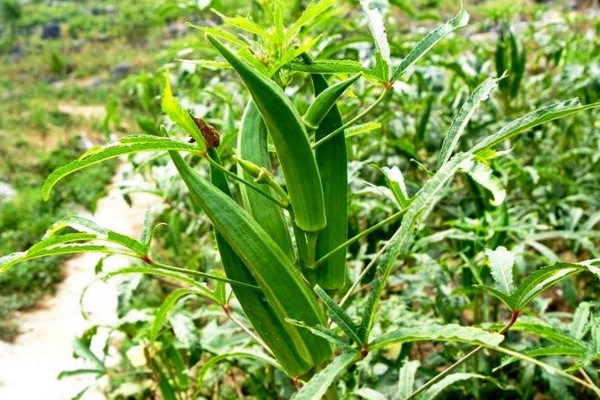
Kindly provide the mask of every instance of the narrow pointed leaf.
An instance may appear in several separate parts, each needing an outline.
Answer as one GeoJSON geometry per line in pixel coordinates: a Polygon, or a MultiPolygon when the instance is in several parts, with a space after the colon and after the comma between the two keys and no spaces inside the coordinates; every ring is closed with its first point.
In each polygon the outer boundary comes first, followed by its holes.
{"type": "Polygon", "coordinates": [[[479,85],[473,92],[467,101],[463,105],[454,119],[444,139],[441,150],[438,157],[437,166],[438,170],[443,164],[449,160],[452,154],[464,132],[467,125],[477,108],[483,101],[487,100],[490,94],[498,85],[498,79],[489,78],[479,85]]]}
{"type": "Polygon", "coordinates": [[[89,166],[123,155],[140,152],[157,151],[165,151],[169,150],[199,153],[202,151],[198,146],[173,139],[148,135],[131,135],[111,142],[103,146],[95,148],[85,153],[77,160],[69,163],[57,169],[50,174],[44,183],[42,189],[42,193],[44,200],[48,200],[51,190],[56,183],[68,175],[89,166]]]}
{"type": "Polygon", "coordinates": [[[586,334],[589,330],[590,326],[591,304],[588,302],[584,302],[579,304],[573,317],[573,320],[570,326],[570,335],[578,339],[582,339],[586,334]]]}
{"type": "Polygon", "coordinates": [[[456,16],[441,26],[432,31],[420,42],[409,53],[400,63],[393,74],[392,80],[395,81],[409,68],[413,65],[432,49],[437,43],[450,33],[457,29],[466,26],[469,20],[469,14],[463,9],[461,9],[456,16]]]}
{"type": "Polygon", "coordinates": [[[163,93],[161,105],[164,112],[168,115],[170,119],[185,130],[196,142],[196,145],[203,149],[204,145],[204,141],[202,133],[192,118],[192,116],[185,110],[183,108],[179,102],[173,95],[170,82],[170,76],[167,72],[165,75],[163,93]]]}
{"type": "Polygon", "coordinates": [[[600,106],[600,102],[587,105],[582,105],[578,99],[573,99],[557,103],[540,108],[530,113],[511,122],[495,133],[485,138],[472,148],[471,152],[476,153],[480,153],[495,146],[504,141],[520,133],[528,130],[536,126],[586,110],[600,106]]]}
{"type": "Polygon", "coordinates": [[[323,289],[317,286],[314,289],[317,294],[325,304],[328,309],[327,313],[338,326],[357,344],[361,344],[361,340],[358,336],[356,325],[352,319],[323,289]]]}
{"type": "Polygon", "coordinates": [[[398,394],[397,398],[402,400],[406,398],[413,392],[414,388],[415,378],[417,370],[421,363],[417,360],[412,360],[404,363],[399,372],[398,387],[398,394]]]}
{"type": "Polygon", "coordinates": [[[496,250],[486,249],[485,252],[489,260],[491,273],[498,289],[507,295],[511,295],[514,290],[513,274],[513,270],[515,259],[514,255],[503,246],[499,246],[496,250]]]}
{"type": "Polygon", "coordinates": [[[472,373],[455,373],[446,376],[441,380],[433,385],[423,393],[422,398],[424,400],[432,400],[438,396],[445,389],[455,383],[460,381],[469,380],[480,379],[489,381],[493,383],[502,389],[502,385],[493,377],[472,373]]]}
{"type": "Polygon", "coordinates": [[[155,342],[158,336],[160,330],[164,324],[169,312],[174,308],[178,301],[187,296],[194,295],[204,295],[204,293],[194,289],[186,288],[179,288],[169,294],[156,312],[149,337],[150,342],[155,342]]]}
{"type": "Polygon", "coordinates": [[[346,352],[337,357],[329,364],[310,379],[305,386],[303,386],[296,396],[293,397],[294,400],[321,400],[329,387],[335,380],[339,376],[352,364],[358,360],[360,356],[358,352],[346,352]]]}
{"type": "Polygon", "coordinates": [[[584,263],[565,263],[561,262],[535,271],[527,277],[513,294],[513,300],[516,308],[520,310],[524,308],[528,303],[544,291],[555,284],[564,279],[585,270],[589,270],[593,272],[596,270],[600,271],[600,268],[592,262],[584,263]]]}
{"type": "Polygon", "coordinates": [[[497,346],[504,340],[504,336],[500,334],[473,327],[466,327],[454,324],[442,325],[433,324],[424,326],[412,327],[405,327],[380,336],[374,340],[369,345],[370,350],[383,348],[389,345],[394,344],[418,341],[436,341],[465,343],[477,345],[497,346]]]}

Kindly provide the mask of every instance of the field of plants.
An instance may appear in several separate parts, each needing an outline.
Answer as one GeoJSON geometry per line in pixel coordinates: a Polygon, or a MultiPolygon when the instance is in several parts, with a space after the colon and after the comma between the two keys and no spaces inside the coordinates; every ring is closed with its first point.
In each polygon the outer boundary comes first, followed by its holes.
{"type": "MultiPolygon", "coordinates": [[[[73,333],[73,355],[83,367],[61,372],[60,380],[88,378],[71,399],[164,400],[221,399],[406,399],[600,399],[600,6],[597,0],[470,0],[293,0],[30,1],[0,0],[0,339],[9,345],[21,335],[20,318],[52,295],[64,277],[64,261],[79,262],[82,253],[101,253],[102,259],[89,267],[100,281],[118,281],[115,323],[89,323],[86,330],[73,333]],[[106,228],[113,218],[95,219],[96,204],[110,190],[117,189],[135,216],[142,214],[132,197],[141,194],[153,198],[136,237],[106,228]],[[111,264],[113,257],[128,258],[125,267],[111,264]],[[115,174],[117,166],[128,166],[128,175],[115,174]]],[[[0,353],[0,398],[9,360],[0,353]]],[[[85,296],[86,285],[69,289],[85,296]]]]}

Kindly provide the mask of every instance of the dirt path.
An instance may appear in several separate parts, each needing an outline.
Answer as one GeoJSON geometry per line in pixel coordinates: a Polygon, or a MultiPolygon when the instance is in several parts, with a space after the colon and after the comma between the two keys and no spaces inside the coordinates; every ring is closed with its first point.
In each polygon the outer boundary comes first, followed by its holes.
{"type": "MultiPolygon", "coordinates": [[[[101,256],[94,254],[84,254],[69,260],[64,267],[65,279],[59,284],[56,294],[41,301],[38,307],[17,316],[22,333],[12,345],[0,341],[0,399],[13,400],[62,400],[71,398],[94,380],[87,377],[70,377],[57,382],[56,378],[61,371],[77,369],[87,365],[82,361],[73,359],[71,355],[73,339],[91,325],[80,314],[79,299],[84,287],[93,282],[84,299],[84,308],[89,319],[95,323],[110,323],[116,321],[117,293],[117,281],[113,279],[107,283],[95,280],[94,268],[101,256]]],[[[153,198],[145,195],[132,195],[133,207],[129,207],[113,184],[120,180],[125,167],[121,167],[117,173],[108,196],[99,201],[96,214],[92,218],[102,226],[137,238],[140,235],[144,213],[153,198]]],[[[105,263],[107,269],[127,265],[130,260],[125,258],[111,257],[105,263]]],[[[87,392],[82,399],[89,400],[105,399],[99,391],[92,390],[87,392]]]]}

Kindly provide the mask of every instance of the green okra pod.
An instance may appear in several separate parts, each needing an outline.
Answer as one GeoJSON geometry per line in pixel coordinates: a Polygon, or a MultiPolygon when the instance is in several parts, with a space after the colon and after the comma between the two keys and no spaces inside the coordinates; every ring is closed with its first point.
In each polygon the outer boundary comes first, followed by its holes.
{"type": "MultiPolygon", "coordinates": [[[[347,167],[348,161],[345,135],[340,134],[325,142],[316,149],[316,158],[324,190],[326,214],[328,222],[327,227],[319,234],[316,247],[316,258],[319,259],[346,241],[348,234],[348,178],[347,167]]],[[[311,281],[317,283],[323,288],[329,290],[341,289],[347,282],[346,251],[340,251],[327,258],[319,267],[313,270],[307,270],[306,274],[311,281]]],[[[343,120],[336,104],[330,110],[323,119],[315,133],[315,139],[319,140],[343,125],[343,120]]],[[[324,93],[328,89],[328,84],[324,76],[320,74],[312,74],[311,77],[316,95],[324,93]]],[[[311,59],[306,54],[303,58],[309,64],[311,59]]]]}
{"type": "Polygon", "coordinates": [[[362,74],[356,74],[348,79],[328,87],[318,94],[309,107],[302,119],[307,128],[311,130],[316,130],[321,122],[334,106],[339,97],[344,93],[347,88],[360,78],[362,74]]]}
{"type": "MultiPolygon", "coordinates": [[[[171,153],[172,158],[181,176],[189,190],[191,198],[200,206],[209,217],[215,228],[246,266],[262,290],[265,300],[286,329],[291,341],[285,345],[294,346],[298,353],[307,364],[306,368],[296,368],[289,373],[299,376],[307,371],[313,366],[329,358],[332,353],[331,345],[325,340],[312,334],[306,330],[287,323],[286,319],[300,320],[311,326],[326,323],[325,315],[313,291],[294,266],[289,258],[255,220],[231,198],[203,178],[186,163],[178,153],[171,153]]],[[[273,340],[286,340],[273,336],[273,340]]]]}
{"type": "MultiPolygon", "coordinates": [[[[232,288],[247,317],[258,334],[289,374],[293,376],[302,374],[312,367],[310,363],[299,354],[286,322],[280,320],[261,292],[243,287],[234,285],[232,288]]],[[[250,284],[257,285],[256,281],[250,271],[221,234],[216,232],[216,239],[223,267],[227,276],[234,280],[250,284]]],[[[225,194],[231,198],[232,196],[223,172],[211,166],[210,171],[211,183],[225,194]]],[[[219,163],[219,158],[215,149],[209,149],[208,154],[215,162],[219,163]]],[[[181,159],[176,161],[181,164],[181,159]]],[[[265,197],[258,195],[261,199],[265,197]]],[[[176,158],[180,155],[176,153],[176,158]]]]}
{"type": "MultiPolygon", "coordinates": [[[[239,171],[240,174],[253,177],[257,183],[261,183],[261,177],[267,177],[268,181],[261,184],[262,190],[280,197],[287,196],[272,178],[269,172],[271,165],[270,156],[268,152],[268,132],[261,115],[253,102],[249,101],[243,115],[238,136],[238,152],[241,158],[236,160],[243,171],[239,171]],[[269,174],[268,178],[265,174],[269,174]]],[[[263,196],[242,186],[241,190],[244,207],[275,241],[288,256],[293,260],[293,250],[289,232],[282,210],[279,206],[263,196]]]]}
{"type": "Polygon", "coordinates": [[[300,116],[290,100],[276,83],[263,75],[210,35],[206,35],[208,39],[237,72],[250,92],[253,99],[265,123],[272,138],[280,162],[286,185],[298,227],[307,232],[318,232],[326,226],[323,191],[314,153],[312,151],[308,137],[300,116]]]}

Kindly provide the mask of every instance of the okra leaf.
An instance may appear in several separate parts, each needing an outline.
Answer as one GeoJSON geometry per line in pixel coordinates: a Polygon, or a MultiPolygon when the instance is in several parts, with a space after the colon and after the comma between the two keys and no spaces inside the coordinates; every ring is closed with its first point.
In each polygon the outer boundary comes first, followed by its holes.
{"type": "Polygon", "coordinates": [[[409,207],[403,217],[400,227],[389,240],[382,251],[382,255],[376,270],[375,277],[371,284],[371,292],[367,300],[359,330],[359,337],[367,341],[374,319],[376,310],[379,304],[382,293],[388,278],[396,262],[397,257],[406,249],[415,230],[415,226],[424,218],[440,198],[444,188],[457,171],[461,163],[473,156],[467,153],[458,153],[437,172],[413,197],[409,207]]]}
{"type": "Polygon", "coordinates": [[[298,19],[288,28],[286,33],[286,37],[288,41],[292,41],[301,29],[323,13],[334,4],[335,4],[335,0],[323,0],[315,2],[310,2],[306,7],[298,19]]]}
{"type": "Polygon", "coordinates": [[[458,113],[452,122],[444,139],[438,158],[437,165],[438,170],[443,164],[449,160],[452,154],[464,132],[467,125],[477,108],[483,101],[487,100],[490,94],[498,85],[499,79],[488,78],[475,89],[469,98],[462,106],[458,113]]]}
{"type": "Polygon", "coordinates": [[[562,280],[587,269],[595,274],[600,278],[600,261],[589,261],[581,263],[572,263],[560,262],[550,266],[536,270],[526,278],[523,281],[516,291],[512,295],[514,304],[517,310],[521,310],[532,300],[545,290],[562,280]]]}
{"type": "Polygon", "coordinates": [[[366,400],[387,400],[386,396],[384,395],[380,392],[373,389],[367,387],[363,387],[352,392],[353,395],[366,400]]]}
{"type": "Polygon", "coordinates": [[[219,303],[219,299],[215,296],[213,292],[202,283],[195,280],[182,273],[167,270],[155,267],[139,266],[134,266],[130,267],[127,267],[106,273],[103,277],[104,281],[118,275],[129,274],[138,274],[138,273],[158,276],[184,283],[196,289],[204,296],[212,300],[216,303],[219,303]]]}
{"type": "Polygon", "coordinates": [[[328,315],[351,340],[357,344],[361,344],[362,342],[358,336],[357,327],[353,320],[320,286],[316,285],[314,289],[317,294],[323,301],[327,308],[327,313],[328,315]]]}
{"type": "Polygon", "coordinates": [[[500,179],[493,174],[493,171],[490,167],[483,163],[475,160],[466,160],[461,167],[474,181],[492,193],[493,199],[489,202],[494,206],[498,206],[502,204],[506,197],[506,190],[500,179]]]}
{"type": "Polygon", "coordinates": [[[410,203],[410,199],[407,191],[406,186],[403,175],[401,171],[397,166],[390,167],[382,167],[380,170],[384,175],[387,185],[392,192],[397,202],[400,209],[406,209],[410,203]]]}
{"type": "Polygon", "coordinates": [[[386,32],[383,15],[377,7],[377,2],[374,0],[359,0],[362,8],[377,49],[376,56],[376,64],[375,69],[377,77],[385,82],[388,82],[392,74],[392,66],[390,49],[386,32]]]}
{"type": "Polygon", "coordinates": [[[33,246],[30,250],[34,250],[43,245],[45,241],[53,238],[57,238],[57,233],[66,228],[70,228],[81,232],[94,235],[95,239],[114,243],[122,246],[142,256],[146,254],[148,250],[147,246],[131,238],[100,226],[90,219],[78,216],[69,216],[60,219],[51,226],[46,232],[39,243],[33,246]]]}
{"type": "Polygon", "coordinates": [[[469,151],[472,153],[481,153],[514,136],[520,133],[542,124],[548,122],[574,114],[578,112],[600,106],[600,102],[582,106],[578,98],[573,99],[553,104],[540,108],[517,119],[509,123],[495,133],[485,138],[476,145],[469,151]]]}
{"type": "Polygon", "coordinates": [[[486,285],[474,285],[474,287],[481,289],[485,291],[494,296],[500,300],[512,311],[516,309],[516,306],[511,296],[500,290],[495,287],[490,286],[486,285]]]}
{"type": "Polygon", "coordinates": [[[301,389],[296,396],[293,397],[294,400],[320,400],[325,394],[327,390],[337,377],[343,373],[346,369],[348,367],[359,359],[360,355],[358,352],[345,352],[336,358],[323,369],[313,376],[301,389]]]}
{"type": "Polygon", "coordinates": [[[472,373],[455,373],[446,376],[441,380],[433,385],[427,390],[423,393],[422,400],[432,400],[436,397],[445,389],[451,385],[457,382],[467,380],[479,379],[486,380],[494,384],[500,388],[503,386],[493,377],[472,373]]]}
{"type": "Polygon", "coordinates": [[[93,148],[75,160],[57,169],[50,174],[44,183],[42,189],[42,195],[44,200],[48,200],[52,189],[58,181],[75,172],[84,168],[122,155],[140,152],[157,151],[165,151],[169,150],[201,153],[203,150],[194,144],[187,143],[169,138],[146,135],[129,135],[101,146],[93,148]]]}
{"type": "Polygon", "coordinates": [[[416,373],[420,363],[418,360],[413,360],[409,361],[406,361],[399,371],[398,386],[398,392],[397,399],[405,399],[413,392],[416,373]]]}
{"type": "Polygon", "coordinates": [[[260,25],[250,19],[246,17],[239,16],[233,17],[229,17],[220,13],[213,9],[213,13],[214,12],[223,20],[223,24],[258,36],[266,40],[271,40],[272,36],[267,30],[260,25]]]}
{"type": "Polygon", "coordinates": [[[335,74],[339,73],[348,74],[353,74],[362,73],[370,76],[375,77],[373,71],[364,67],[358,62],[351,60],[314,60],[310,65],[300,61],[292,61],[286,65],[288,68],[294,71],[303,72],[325,74],[335,74]]]}
{"type": "MultiPolygon", "coordinates": [[[[521,351],[522,354],[529,357],[563,356],[581,357],[586,353],[582,349],[577,347],[561,346],[550,346],[546,347],[538,348],[527,350],[521,351]]],[[[495,372],[501,369],[514,362],[519,361],[519,359],[515,357],[506,357],[499,366],[495,367],[492,372],[495,372]]]]}
{"type": "Polygon", "coordinates": [[[234,350],[224,354],[221,354],[211,358],[204,363],[202,367],[198,372],[197,378],[198,386],[202,387],[205,375],[210,370],[218,363],[224,360],[244,358],[253,360],[273,366],[273,367],[285,372],[276,360],[263,353],[241,349],[239,350],[234,350]]]}
{"type": "Polygon", "coordinates": [[[513,281],[513,268],[515,261],[514,255],[503,246],[499,246],[496,250],[486,249],[485,252],[489,260],[490,268],[492,277],[494,280],[498,289],[505,294],[510,296],[515,289],[513,281]]]}
{"type": "Polygon", "coordinates": [[[205,142],[201,131],[194,121],[191,115],[184,109],[173,95],[170,82],[170,77],[169,72],[165,73],[164,86],[161,105],[163,110],[169,117],[172,121],[182,128],[195,140],[198,147],[203,148],[205,142]]]}
{"type": "Polygon", "coordinates": [[[420,42],[409,53],[400,63],[394,72],[392,77],[392,81],[397,80],[407,69],[413,65],[432,49],[438,42],[450,33],[459,28],[466,26],[469,20],[469,14],[463,9],[461,9],[456,16],[441,26],[432,31],[420,42]]]}
{"type": "Polygon", "coordinates": [[[158,336],[160,330],[164,324],[169,313],[177,303],[178,301],[187,296],[194,295],[199,295],[204,296],[204,293],[192,288],[179,288],[170,293],[156,312],[149,337],[150,342],[155,342],[158,336]]]}
{"type": "Polygon", "coordinates": [[[47,248],[38,249],[32,252],[28,251],[13,253],[3,257],[0,257],[0,273],[5,272],[17,264],[34,259],[55,256],[76,254],[90,252],[109,254],[113,255],[117,254],[139,258],[138,254],[125,250],[117,248],[112,248],[105,245],[101,245],[81,243],[60,244],[47,248]]]}
{"type": "Polygon", "coordinates": [[[309,326],[302,321],[299,321],[291,319],[286,319],[287,322],[296,326],[309,330],[310,332],[327,340],[345,351],[354,351],[354,349],[341,337],[332,330],[321,325],[317,325],[314,327],[309,326]]]}
{"type": "Polygon", "coordinates": [[[473,327],[467,327],[454,324],[441,325],[435,324],[430,325],[398,328],[400,329],[381,335],[369,344],[369,350],[380,349],[392,344],[420,341],[439,341],[464,343],[476,345],[497,346],[504,340],[504,336],[500,334],[473,327]]]}
{"type": "Polygon", "coordinates": [[[525,332],[542,338],[550,341],[561,347],[567,347],[573,349],[577,349],[582,352],[585,352],[588,348],[585,342],[581,341],[556,327],[550,325],[537,319],[531,318],[523,317],[511,327],[511,331],[520,332],[525,332]]]}
{"type": "Polygon", "coordinates": [[[367,123],[354,125],[350,127],[345,130],[345,138],[349,138],[360,135],[360,134],[369,132],[380,129],[382,126],[382,124],[378,122],[371,122],[367,123]]]}
{"type": "Polygon", "coordinates": [[[590,329],[590,325],[591,305],[589,302],[581,302],[578,306],[573,317],[572,322],[570,326],[570,335],[578,339],[582,339],[590,329]]]}

